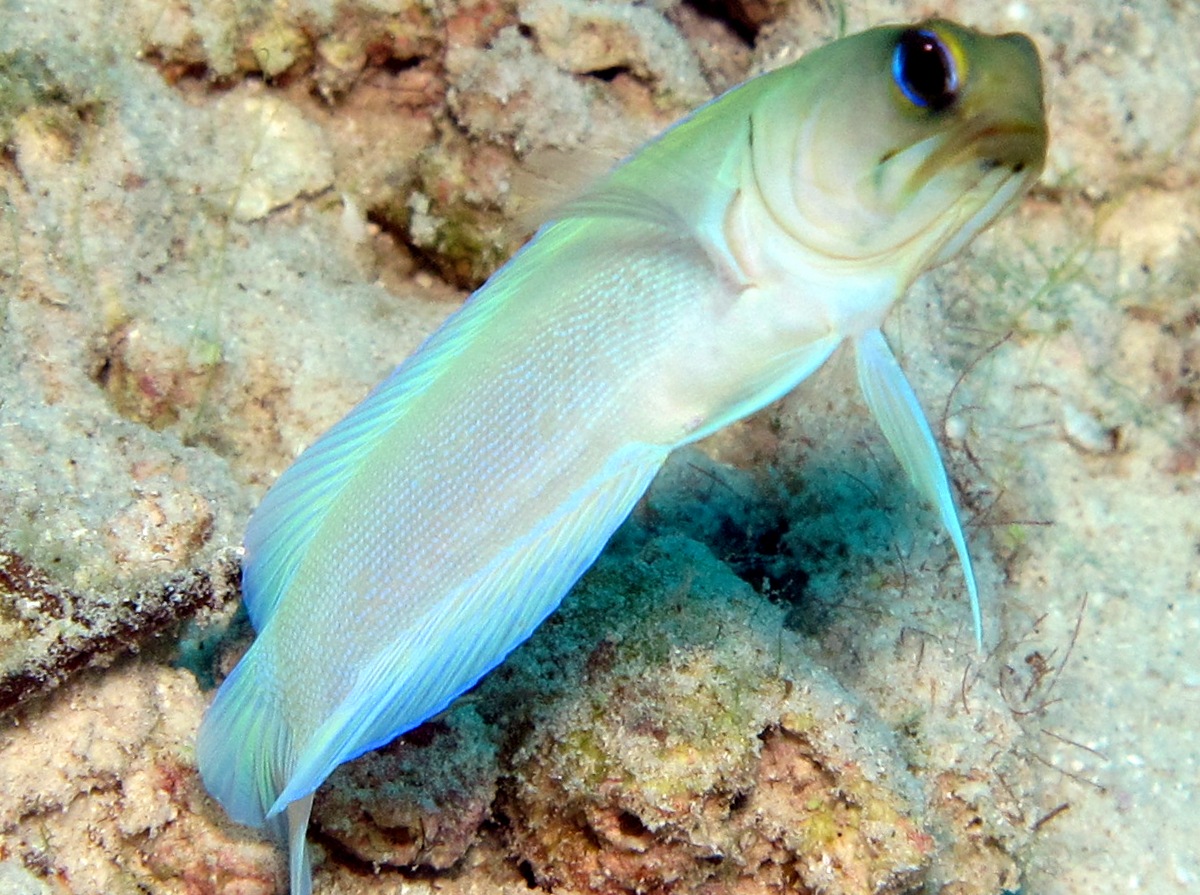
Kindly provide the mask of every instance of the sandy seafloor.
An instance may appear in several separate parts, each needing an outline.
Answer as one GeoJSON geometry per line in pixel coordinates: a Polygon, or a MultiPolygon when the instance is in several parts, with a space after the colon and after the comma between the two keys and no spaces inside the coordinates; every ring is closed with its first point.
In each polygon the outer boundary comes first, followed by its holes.
{"type": "Polygon", "coordinates": [[[1200,513],[1200,19],[1187,1],[865,3],[611,4],[571,0],[291,3],[58,0],[30,5],[0,0],[0,762],[0,893],[268,893],[284,884],[272,844],[227,820],[196,779],[193,739],[202,710],[247,639],[235,612],[237,547],[247,514],[288,461],[408,353],[519,241],[531,196],[653,133],[717,91],[846,31],[938,12],[984,29],[1029,32],[1045,57],[1052,142],[1047,171],[1032,196],[956,261],[921,280],[893,314],[887,330],[938,431],[956,484],[985,602],[987,655],[975,653],[955,557],[905,483],[855,393],[851,366],[839,357],[786,399],[673,461],[604,558],[541,631],[468,697],[403,743],[342,770],[323,789],[313,828],[317,892],[915,892],[1061,895],[1200,892],[1200,513]]]}

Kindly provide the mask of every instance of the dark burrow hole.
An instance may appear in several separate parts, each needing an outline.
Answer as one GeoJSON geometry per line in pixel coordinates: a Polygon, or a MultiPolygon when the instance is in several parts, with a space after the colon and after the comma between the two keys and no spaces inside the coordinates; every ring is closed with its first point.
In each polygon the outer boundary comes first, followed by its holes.
{"type": "Polygon", "coordinates": [[[638,816],[628,811],[621,811],[617,818],[618,828],[623,835],[631,838],[646,839],[650,838],[654,835],[644,824],[638,816]]]}
{"type": "Polygon", "coordinates": [[[527,860],[522,860],[517,866],[518,871],[529,889],[538,889],[539,887],[535,873],[532,864],[527,860]]]}
{"type": "Polygon", "coordinates": [[[606,82],[613,82],[618,76],[631,73],[629,68],[625,66],[613,66],[608,68],[600,69],[588,72],[590,76],[606,82]]]}
{"type": "Polygon", "coordinates": [[[388,74],[394,76],[418,67],[424,60],[419,56],[398,57],[394,56],[388,56],[377,68],[388,74]]]}
{"type": "Polygon", "coordinates": [[[684,0],[685,4],[704,17],[723,23],[735,35],[748,46],[753,46],[761,29],[770,19],[771,8],[767,0],[684,0]]]}

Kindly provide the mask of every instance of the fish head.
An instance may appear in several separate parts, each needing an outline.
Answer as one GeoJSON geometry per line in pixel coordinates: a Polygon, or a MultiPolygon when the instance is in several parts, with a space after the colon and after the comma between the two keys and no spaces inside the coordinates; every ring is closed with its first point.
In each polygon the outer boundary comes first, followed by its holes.
{"type": "Polygon", "coordinates": [[[797,242],[831,263],[891,270],[901,290],[924,270],[948,260],[1019,198],[1039,176],[1044,165],[1048,140],[1041,64],[1035,45],[1021,34],[987,35],[948,21],[932,19],[912,26],[885,26],[845,38],[800,59],[760,101],[752,117],[750,161],[754,182],[774,218],[797,242]]]}

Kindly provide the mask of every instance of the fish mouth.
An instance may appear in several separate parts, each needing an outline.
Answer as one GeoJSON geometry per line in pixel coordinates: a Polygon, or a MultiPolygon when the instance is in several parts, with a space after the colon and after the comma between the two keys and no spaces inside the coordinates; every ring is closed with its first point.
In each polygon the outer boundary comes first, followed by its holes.
{"type": "Polygon", "coordinates": [[[983,172],[974,186],[962,194],[959,200],[944,218],[939,235],[930,241],[930,250],[925,256],[920,267],[925,268],[935,267],[953,258],[976,236],[1017,202],[1040,172],[1040,167],[1032,167],[1027,163],[1017,161],[1006,167],[1002,164],[993,165],[983,172]]]}
{"type": "Polygon", "coordinates": [[[926,251],[920,253],[919,267],[923,269],[941,264],[955,255],[980,232],[1012,206],[1040,174],[1045,162],[1047,134],[1043,125],[1012,119],[1003,121],[986,121],[975,127],[936,136],[910,147],[907,152],[924,154],[904,179],[901,192],[905,203],[920,206],[924,192],[929,210],[926,226],[918,226],[911,235],[910,243],[919,240],[926,243],[926,251]]]}
{"type": "Polygon", "coordinates": [[[919,192],[937,176],[953,169],[968,171],[972,169],[984,173],[1002,168],[1016,175],[1028,174],[1030,180],[1036,179],[1044,166],[1047,143],[1045,127],[1018,121],[986,122],[979,127],[964,130],[941,141],[912,173],[908,185],[909,197],[919,192]]]}

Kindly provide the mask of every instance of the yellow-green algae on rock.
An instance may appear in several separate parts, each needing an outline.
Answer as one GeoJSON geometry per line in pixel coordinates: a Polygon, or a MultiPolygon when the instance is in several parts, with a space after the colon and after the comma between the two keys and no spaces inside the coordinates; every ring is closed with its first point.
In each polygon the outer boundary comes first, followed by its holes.
{"type": "Polygon", "coordinates": [[[795,635],[783,629],[783,611],[765,601],[695,541],[670,537],[651,541],[635,554],[603,561],[575,593],[554,633],[517,655],[519,666],[540,651],[539,673],[555,662],[563,666],[562,691],[535,715],[537,724],[512,757],[513,784],[503,810],[513,818],[518,847],[542,884],[589,892],[652,891],[674,886],[688,892],[733,891],[752,884],[758,892],[818,891],[849,895],[912,890],[935,858],[920,787],[905,767],[887,729],[813,661],[795,635]],[[557,652],[567,629],[574,629],[575,647],[564,655],[557,652]],[[571,689],[565,680],[576,673],[584,682],[571,689]]]}

